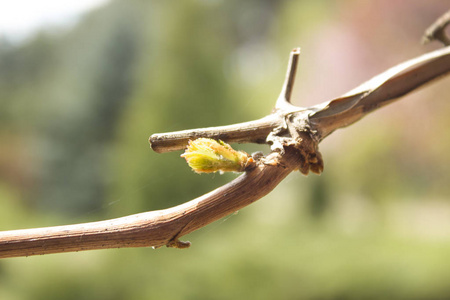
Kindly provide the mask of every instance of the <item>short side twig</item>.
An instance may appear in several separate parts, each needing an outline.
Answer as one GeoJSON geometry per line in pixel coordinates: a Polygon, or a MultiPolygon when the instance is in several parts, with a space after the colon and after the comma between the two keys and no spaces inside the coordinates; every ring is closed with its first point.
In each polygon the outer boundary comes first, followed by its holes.
{"type": "Polygon", "coordinates": [[[282,124],[282,119],[275,115],[271,114],[260,119],[248,122],[225,126],[212,127],[174,132],[154,134],[150,136],[149,141],[151,148],[156,152],[160,153],[181,150],[185,149],[188,143],[188,141],[202,137],[215,139],[224,141],[228,143],[257,143],[261,144],[266,142],[267,135],[275,128],[282,124]]]}
{"type": "Polygon", "coordinates": [[[275,106],[275,109],[282,110],[292,110],[292,108],[299,109],[291,104],[291,98],[293,87],[295,80],[298,62],[300,54],[300,48],[294,48],[290,54],[288,66],[286,75],[284,83],[280,94],[275,106]]]}

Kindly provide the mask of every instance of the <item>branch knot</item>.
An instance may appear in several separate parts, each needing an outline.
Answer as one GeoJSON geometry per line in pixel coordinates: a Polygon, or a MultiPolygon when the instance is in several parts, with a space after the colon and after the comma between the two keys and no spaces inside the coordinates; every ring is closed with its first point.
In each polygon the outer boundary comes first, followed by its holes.
{"type": "Polygon", "coordinates": [[[295,148],[300,157],[300,161],[298,169],[302,174],[307,175],[310,171],[319,175],[323,170],[324,166],[322,156],[318,149],[318,140],[314,138],[315,135],[313,134],[309,125],[309,119],[307,115],[307,111],[301,111],[299,112],[291,113],[285,115],[283,124],[275,128],[268,136],[266,142],[271,145],[271,150],[282,155],[285,153],[285,148],[290,147],[295,148]]]}

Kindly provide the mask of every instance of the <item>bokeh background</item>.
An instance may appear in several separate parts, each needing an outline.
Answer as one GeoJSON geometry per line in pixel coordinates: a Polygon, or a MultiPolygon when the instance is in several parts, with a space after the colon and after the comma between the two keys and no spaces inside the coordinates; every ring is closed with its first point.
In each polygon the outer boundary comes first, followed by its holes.
{"type": "MultiPolygon", "coordinates": [[[[8,230],[102,220],[181,204],[231,180],[238,175],[195,175],[177,153],[157,154],[150,150],[147,140],[152,133],[228,124],[260,118],[271,111],[282,85],[290,49],[299,46],[303,48],[294,93],[294,104],[308,106],[337,97],[395,64],[440,47],[438,43],[420,46],[421,36],[426,27],[449,8],[448,1],[394,0],[362,1],[239,1],[205,0],[174,1],[140,0],[110,0],[67,26],[48,26],[23,40],[0,36],[0,230],[8,230]]],[[[320,144],[326,167],[322,176],[292,174],[270,194],[247,208],[185,237],[194,244],[187,250],[161,248],[117,249],[0,260],[0,299],[307,299],[450,299],[450,78],[444,78],[363,119],[349,128],[335,132],[320,144]]],[[[264,145],[234,145],[237,149],[269,151],[264,145]]]]}

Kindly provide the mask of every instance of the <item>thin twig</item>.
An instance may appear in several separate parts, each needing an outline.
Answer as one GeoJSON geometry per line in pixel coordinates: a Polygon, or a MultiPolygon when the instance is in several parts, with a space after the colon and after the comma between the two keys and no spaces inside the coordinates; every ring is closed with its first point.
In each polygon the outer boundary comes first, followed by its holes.
{"type": "Polygon", "coordinates": [[[275,128],[282,124],[282,120],[276,115],[271,114],[258,120],[248,122],[235,124],[226,126],[212,127],[174,132],[153,134],[149,139],[150,147],[156,152],[160,153],[181,150],[185,149],[189,141],[201,137],[210,138],[218,140],[222,140],[228,143],[257,143],[261,144],[266,142],[267,135],[275,128]]]}

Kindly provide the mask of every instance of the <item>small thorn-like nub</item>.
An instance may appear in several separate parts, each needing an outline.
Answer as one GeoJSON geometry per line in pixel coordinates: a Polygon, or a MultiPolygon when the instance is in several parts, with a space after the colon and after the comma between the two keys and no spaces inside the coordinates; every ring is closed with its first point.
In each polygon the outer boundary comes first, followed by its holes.
{"type": "Polygon", "coordinates": [[[291,96],[297,68],[298,60],[300,53],[300,48],[294,48],[290,54],[288,66],[285,81],[282,90],[275,106],[275,109],[282,109],[286,107],[291,105],[291,96]]]}
{"type": "Polygon", "coordinates": [[[189,248],[191,245],[192,244],[188,241],[181,241],[177,239],[175,239],[167,243],[166,247],[172,248],[183,249],[189,248]]]}

